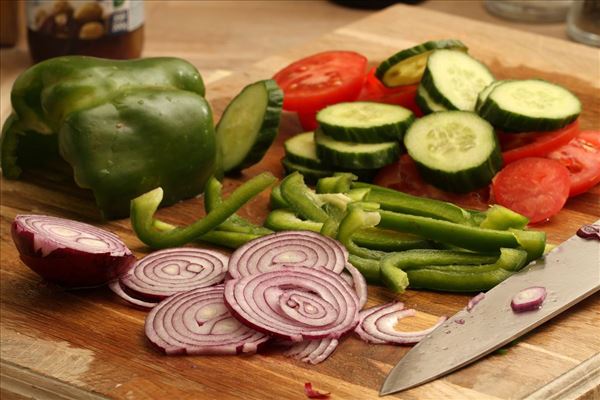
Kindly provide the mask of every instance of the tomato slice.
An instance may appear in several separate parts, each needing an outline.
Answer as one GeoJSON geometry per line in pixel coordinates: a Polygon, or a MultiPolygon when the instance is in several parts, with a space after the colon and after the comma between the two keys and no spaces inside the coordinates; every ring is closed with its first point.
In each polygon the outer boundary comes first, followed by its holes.
{"type": "Polygon", "coordinates": [[[550,132],[536,132],[512,134],[497,132],[501,146],[504,150],[503,155],[504,163],[507,164],[522,158],[529,157],[542,157],[559,148],[567,144],[579,134],[579,123],[578,120],[558,130],[550,132]]]}
{"type": "Polygon", "coordinates": [[[423,181],[412,158],[407,154],[401,156],[398,162],[384,167],[379,171],[374,180],[375,184],[386,187],[417,196],[447,201],[460,205],[464,207],[484,210],[488,208],[489,190],[487,187],[479,190],[464,194],[459,194],[447,192],[439,189],[423,181]]]}
{"type": "Polygon", "coordinates": [[[367,64],[367,58],[357,53],[349,51],[327,51],[304,58],[289,65],[275,74],[274,79],[284,92],[284,101],[283,108],[290,111],[310,111],[319,110],[330,104],[355,100],[361,89],[367,64]]]}
{"type": "Polygon", "coordinates": [[[372,68],[366,75],[362,89],[357,99],[361,101],[371,101],[399,105],[409,109],[414,112],[417,116],[422,116],[422,113],[416,102],[416,93],[419,85],[399,86],[401,87],[390,88],[386,87],[375,75],[376,68],[372,68]]]}
{"type": "Polygon", "coordinates": [[[533,223],[544,221],[560,211],[568,198],[570,185],[569,172],[566,167],[556,160],[537,157],[531,157],[518,160],[504,167],[494,178],[492,184],[492,191],[495,202],[527,217],[533,223]]]}
{"type": "Polygon", "coordinates": [[[298,115],[299,121],[304,131],[314,131],[318,126],[317,120],[316,119],[316,115],[318,111],[308,112],[298,112],[298,115]]]}
{"type": "Polygon", "coordinates": [[[570,189],[569,196],[575,196],[585,192],[600,183],[600,131],[583,131],[566,145],[549,154],[549,158],[557,160],[564,165],[568,169],[570,176],[570,189]]]}

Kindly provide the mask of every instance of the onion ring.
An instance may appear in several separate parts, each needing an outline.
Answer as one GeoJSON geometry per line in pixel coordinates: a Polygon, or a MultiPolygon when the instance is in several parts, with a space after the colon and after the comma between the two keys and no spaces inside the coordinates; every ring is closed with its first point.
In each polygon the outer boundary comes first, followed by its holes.
{"type": "Polygon", "coordinates": [[[310,267],[319,266],[324,267],[337,273],[341,273],[347,263],[348,254],[344,247],[338,242],[328,237],[309,231],[283,231],[265,236],[247,243],[233,253],[230,259],[228,275],[232,278],[239,278],[276,269],[283,266],[299,266],[310,267]]]}
{"type": "Polygon", "coordinates": [[[352,279],[352,286],[356,292],[358,296],[360,309],[364,307],[366,303],[368,298],[368,294],[367,285],[365,278],[352,264],[348,263],[344,268],[349,272],[352,279]]]}
{"type": "Polygon", "coordinates": [[[305,341],[293,344],[284,354],[285,355],[314,365],[323,361],[330,356],[337,347],[339,343],[337,339],[322,339],[316,340],[305,341]]]}
{"type": "Polygon", "coordinates": [[[225,281],[225,302],[234,317],[252,328],[276,337],[297,342],[316,339],[331,338],[336,339],[355,327],[358,322],[359,299],[354,291],[338,274],[322,267],[310,267],[290,266],[263,273],[225,281]]]}
{"type": "Polygon", "coordinates": [[[145,334],[151,342],[167,354],[171,355],[178,354],[199,355],[253,353],[257,352],[260,346],[268,340],[268,336],[247,327],[231,316],[223,302],[223,285],[201,288],[176,294],[164,300],[151,310],[145,321],[145,334]]]}
{"type": "Polygon", "coordinates": [[[142,308],[140,309],[148,310],[154,308],[159,302],[147,302],[133,297],[126,293],[123,289],[118,279],[109,283],[108,286],[114,293],[131,305],[137,308],[142,308]]]}

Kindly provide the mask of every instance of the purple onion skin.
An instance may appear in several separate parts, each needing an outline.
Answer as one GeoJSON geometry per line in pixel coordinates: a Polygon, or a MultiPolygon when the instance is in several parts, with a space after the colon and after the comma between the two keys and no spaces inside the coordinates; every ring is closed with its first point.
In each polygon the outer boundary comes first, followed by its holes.
{"type": "Polygon", "coordinates": [[[101,286],[117,278],[126,271],[135,263],[136,259],[132,253],[121,256],[113,256],[108,253],[102,253],[94,254],[70,248],[60,248],[56,249],[46,256],[42,255],[41,251],[36,251],[34,247],[34,233],[20,228],[17,223],[13,222],[11,229],[12,238],[20,254],[20,258],[28,267],[46,280],[64,287],[77,288],[101,286]]]}

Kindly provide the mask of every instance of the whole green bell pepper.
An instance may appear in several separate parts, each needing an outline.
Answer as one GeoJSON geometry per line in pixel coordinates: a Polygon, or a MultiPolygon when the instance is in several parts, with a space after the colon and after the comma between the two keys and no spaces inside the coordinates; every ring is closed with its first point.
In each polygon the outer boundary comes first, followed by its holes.
{"type": "Polygon", "coordinates": [[[204,97],[204,84],[198,71],[186,61],[174,58],[155,58],[126,61],[119,61],[77,56],[68,56],[51,59],[33,66],[18,77],[11,92],[11,100],[14,111],[3,127],[1,146],[1,163],[3,175],[8,178],[18,178],[22,169],[29,166],[23,150],[27,144],[28,154],[35,150],[43,156],[43,149],[58,148],[61,157],[71,165],[78,186],[91,189],[105,218],[125,217],[129,214],[129,200],[158,186],[164,189],[164,205],[201,193],[208,178],[219,169],[212,113],[204,97]]]}

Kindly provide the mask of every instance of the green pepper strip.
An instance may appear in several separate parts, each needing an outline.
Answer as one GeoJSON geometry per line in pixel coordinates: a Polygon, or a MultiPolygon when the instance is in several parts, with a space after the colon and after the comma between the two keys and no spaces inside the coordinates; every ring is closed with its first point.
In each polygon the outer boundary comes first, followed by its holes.
{"type": "MultiPolygon", "coordinates": [[[[263,236],[255,234],[236,232],[212,230],[199,237],[198,241],[212,244],[228,248],[235,249],[250,241],[263,236]]],[[[164,232],[173,230],[177,228],[177,226],[155,219],[153,223],[154,228],[164,232]]]]}
{"type": "Polygon", "coordinates": [[[379,227],[415,234],[425,238],[453,245],[470,250],[488,252],[498,251],[501,247],[514,248],[521,246],[528,252],[530,260],[540,257],[543,253],[545,242],[545,233],[538,231],[523,231],[510,229],[509,231],[486,229],[419,216],[396,213],[388,211],[380,211],[381,220],[379,227]]]}
{"type": "Polygon", "coordinates": [[[364,200],[380,203],[381,209],[386,210],[450,221],[452,222],[470,225],[474,225],[473,217],[470,212],[462,208],[451,203],[425,198],[413,196],[405,193],[375,185],[359,182],[352,183],[352,188],[371,188],[364,200]]]}
{"type": "Polygon", "coordinates": [[[155,228],[153,216],[162,200],[163,192],[160,187],[131,200],[131,223],[134,230],[142,242],[154,248],[163,248],[180,246],[196,239],[212,230],[222,223],[248,201],[274,183],[277,179],[269,173],[263,173],[251,179],[236,189],[218,208],[211,211],[204,217],[185,227],[178,227],[170,231],[162,232],[155,228]]]}
{"type": "Polygon", "coordinates": [[[272,188],[270,196],[270,208],[273,210],[281,208],[286,208],[286,209],[291,207],[289,203],[284,199],[281,193],[281,189],[280,185],[277,185],[272,188]]]}
{"type": "Polygon", "coordinates": [[[294,212],[288,209],[280,208],[282,209],[277,209],[270,212],[265,221],[265,226],[275,231],[292,230],[302,230],[318,232],[322,229],[323,223],[307,220],[303,220],[297,217],[294,212]]]}
{"type": "Polygon", "coordinates": [[[529,222],[528,218],[509,209],[499,205],[494,205],[484,213],[485,217],[479,224],[479,227],[489,229],[506,230],[510,228],[522,229],[526,227],[529,222]]]}
{"type": "Polygon", "coordinates": [[[352,265],[358,269],[360,273],[364,276],[368,283],[375,284],[381,284],[380,268],[379,261],[377,260],[361,258],[361,257],[350,254],[348,260],[352,265]]]}
{"type": "Polygon", "coordinates": [[[405,252],[393,254],[382,259],[380,263],[382,278],[388,287],[395,291],[402,291],[406,288],[404,279],[398,280],[398,271],[402,270],[408,277],[411,288],[429,289],[444,291],[460,291],[467,292],[488,290],[507,278],[520,269],[526,264],[527,254],[522,250],[506,248],[500,248],[500,256],[490,256],[472,253],[440,250],[410,250],[405,252]]]}
{"type": "Polygon", "coordinates": [[[351,187],[352,182],[357,180],[359,178],[357,176],[351,173],[336,173],[331,177],[322,178],[317,182],[316,189],[316,193],[345,193],[349,191],[351,187]]]}
{"type": "MultiPolygon", "coordinates": [[[[262,236],[273,233],[272,230],[256,225],[240,216],[236,214],[232,214],[226,221],[219,225],[216,229],[222,231],[244,233],[262,236]]],[[[222,202],[221,194],[222,184],[215,177],[211,177],[207,183],[204,194],[205,210],[207,214],[221,206],[222,202]]]]}
{"type": "Polygon", "coordinates": [[[350,254],[366,259],[371,259],[378,260],[385,256],[386,252],[360,247],[354,242],[352,237],[359,229],[376,226],[380,220],[380,215],[376,212],[365,212],[356,202],[350,209],[347,214],[340,223],[337,238],[346,248],[350,254]]]}
{"type": "Polygon", "coordinates": [[[329,217],[327,213],[321,208],[322,202],[315,193],[312,192],[304,182],[303,176],[299,172],[294,172],[286,177],[280,184],[281,192],[282,196],[286,202],[290,204],[291,208],[297,213],[303,217],[318,222],[325,222],[329,217]]]}

